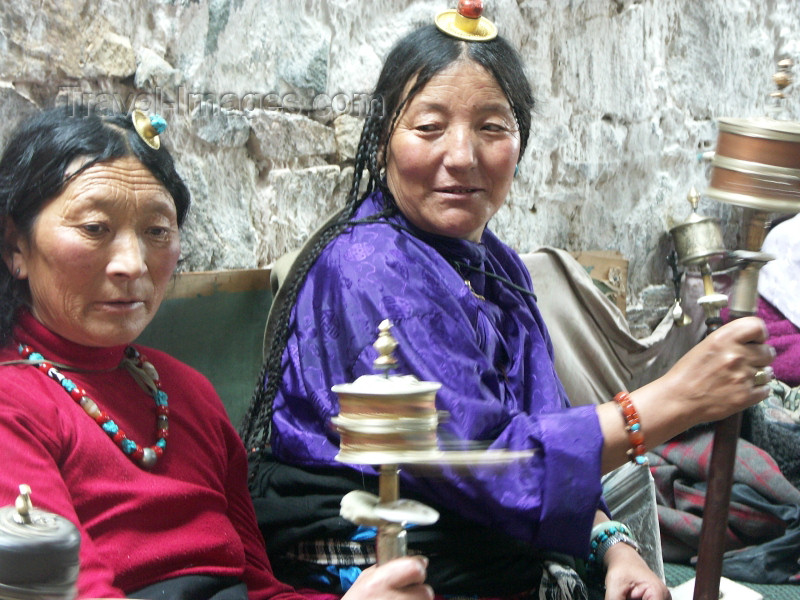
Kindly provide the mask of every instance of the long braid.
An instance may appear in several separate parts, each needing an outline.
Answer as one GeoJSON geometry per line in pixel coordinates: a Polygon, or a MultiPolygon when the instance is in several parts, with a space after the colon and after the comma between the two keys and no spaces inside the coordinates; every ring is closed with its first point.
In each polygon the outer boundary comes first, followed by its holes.
{"type": "Polygon", "coordinates": [[[319,230],[299,258],[292,266],[274,301],[277,312],[270,311],[265,336],[269,341],[269,347],[265,349],[264,361],[251,402],[240,428],[240,433],[248,449],[255,452],[267,446],[270,440],[273,403],[281,384],[283,355],[290,335],[289,324],[292,309],[309,271],[326,246],[341,233],[350,226],[349,222],[365,198],[378,186],[382,189],[386,187],[381,183],[378,157],[383,119],[383,99],[377,96],[371,105],[362,131],[355,159],[353,181],[344,209],[319,230]],[[359,190],[365,168],[370,173],[365,192],[359,197],[359,190]]]}

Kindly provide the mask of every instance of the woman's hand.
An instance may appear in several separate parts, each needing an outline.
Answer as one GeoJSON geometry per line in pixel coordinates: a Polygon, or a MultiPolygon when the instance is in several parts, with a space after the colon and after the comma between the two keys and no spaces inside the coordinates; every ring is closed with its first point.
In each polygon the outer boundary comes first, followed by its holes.
{"type": "Polygon", "coordinates": [[[362,573],[342,600],[433,600],[434,596],[432,588],[424,583],[426,577],[427,559],[423,557],[405,557],[390,561],[380,567],[374,566],[367,569],[362,573]]]}
{"type": "Polygon", "coordinates": [[[773,361],[775,354],[772,348],[764,344],[767,337],[767,330],[762,320],[755,317],[746,317],[731,322],[711,334],[698,344],[676,363],[670,371],[660,380],[664,386],[682,400],[683,411],[691,415],[689,425],[718,420],[740,411],[764,399],[768,393],[768,386],[756,384],[755,374],[773,361]]]}
{"type": "Polygon", "coordinates": [[[672,596],[664,583],[648,566],[635,549],[624,543],[618,543],[610,548],[605,554],[604,559],[607,569],[605,580],[606,587],[605,600],[667,600],[672,596]]]}

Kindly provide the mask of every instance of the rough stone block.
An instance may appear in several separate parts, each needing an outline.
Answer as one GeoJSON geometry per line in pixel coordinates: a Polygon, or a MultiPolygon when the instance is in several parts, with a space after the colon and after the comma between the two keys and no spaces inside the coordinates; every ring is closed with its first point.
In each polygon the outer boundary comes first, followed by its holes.
{"type": "Polygon", "coordinates": [[[134,79],[135,86],[140,89],[153,89],[158,88],[172,90],[179,84],[181,78],[179,72],[162,57],[152,50],[143,46],[136,53],[136,60],[137,64],[134,79]]]}
{"type": "Polygon", "coordinates": [[[98,31],[97,37],[93,38],[86,48],[82,61],[84,66],[84,73],[90,76],[102,76],[120,78],[125,78],[134,74],[136,70],[136,55],[129,39],[110,30],[106,29],[98,31]]]}
{"type": "Polygon", "coordinates": [[[198,106],[193,112],[192,117],[193,131],[199,138],[210,144],[224,148],[233,148],[245,145],[250,137],[250,122],[244,114],[238,111],[230,111],[220,110],[218,106],[206,106],[198,106]]]}
{"type": "Polygon", "coordinates": [[[354,161],[362,129],[364,124],[364,120],[347,115],[341,115],[335,119],[333,123],[337,150],[337,161],[341,162],[354,161]]]}
{"type": "Polygon", "coordinates": [[[19,123],[23,119],[36,113],[38,109],[35,104],[23,96],[16,90],[14,86],[6,84],[0,84],[0,123],[4,124],[0,129],[0,154],[5,147],[8,140],[8,138],[19,123]]]}
{"type": "Polygon", "coordinates": [[[259,110],[249,114],[251,132],[248,147],[256,161],[287,161],[317,156],[326,157],[334,157],[337,149],[333,128],[321,124],[300,114],[292,114],[279,111],[259,110]]]}
{"type": "Polygon", "coordinates": [[[337,166],[324,166],[301,169],[275,169],[270,172],[265,187],[259,190],[259,197],[253,211],[253,222],[262,239],[262,243],[259,248],[259,260],[268,263],[288,251],[299,247],[311,233],[323,222],[326,217],[341,206],[340,200],[335,193],[341,181],[341,169],[337,166]]]}

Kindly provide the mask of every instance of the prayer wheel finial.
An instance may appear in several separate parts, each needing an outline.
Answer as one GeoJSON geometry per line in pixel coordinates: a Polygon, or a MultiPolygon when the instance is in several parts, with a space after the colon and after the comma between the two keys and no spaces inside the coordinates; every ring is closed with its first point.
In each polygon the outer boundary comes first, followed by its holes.
{"type": "Polygon", "coordinates": [[[772,76],[773,81],[777,89],[770,94],[770,98],[773,104],[772,111],[784,109],[787,97],[786,89],[790,87],[794,81],[792,71],[794,63],[789,57],[778,61],[778,69],[772,76]]]}
{"type": "Polygon", "coordinates": [[[379,325],[379,336],[372,346],[378,351],[379,355],[373,363],[374,368],[386,374],[397,365],[397,361],[393,354],[398,345],[397,341],[393,337],[390,332],[392,324],[388,319],[384,319],[379,325]]]}
{"type": "Polygon", "coordinates": [[[692,186],[689,193],[687,198],[692,208],[692,212],[696,212],[699,202],[700,198],[699,194],[694,186],[692,186]]]}
{"type": "Polygon", "coordinates": [[[773,80],[778,88],[779,92],[789,86],[793,81],[792,72],[791,72],[794,62],[789,58],[778,61],[778,71],[773,76],[773,80]]]}
{"type": "Polygon", "coordinates": [[[33,508],[31,498],[31,488],[26,484],[21,484],[19,487],[20,495],[16,498],[15,503],[16,514],[14,517],[15,521],[21,524],[32,524],[32,519],[31,515],[33,508]]]}

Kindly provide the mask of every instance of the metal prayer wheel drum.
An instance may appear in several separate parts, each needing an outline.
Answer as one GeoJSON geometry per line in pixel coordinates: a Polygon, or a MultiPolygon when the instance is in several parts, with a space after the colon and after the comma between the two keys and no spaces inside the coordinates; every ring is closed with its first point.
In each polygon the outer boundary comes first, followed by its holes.
{"type": "Polygon", "coordinates": [[[398,342],[390,334],[391,323],[385,319],[379,326],[379,337],[373,345],[379,354],[373,365],[384,374],[360,376],[355,382],[333,386],[332,390],[339,397],[340,413],[331,420],[340,436],[340,451],[336,457],[338,461],[356,464],[396,464],[422,458],[428,459],[437,449],[437,427],[439,423],[439,415],[435,407],[436,392],[441,388],[441,383],[420,381],[411,375],[400,376],[387,374],[397,364],[393,354],[398,342]]]}
{"type": "Polygon", "coordinates": [[[351,384],[336,385],[331,390],[339,396],[340,414],[331,420],[340,435],[340,451],[336,458],[340,461],[357,464],[392,464],[413,461],[415,456],[426,456],[437,449],[437,431],[439,415],[435,407],[435,395],[442,384],[434,382],[422,382],[411,376],[364,375],[351,384]]]}
{"type": "Polygon", "coordinates": [[[710,185],[704,194],[716,200],[768,213],[800,213],[800,123],[763,118],[742,119],[736,118],[718,119],[719,136],[714,157],[710,185]]]}
{"type": "Polygon", "coordinates": [[[700,265],[711,258],[723,256],[726,251],[723,241],[719,221],[711,217],[700,217],[694,213],[692,215],[700,218],[695,221],[688,221],[671,229],[670,232],[673,238],[680,263],[684,265],[700,265]]]}
{"type": "Polygon", "coordinates": [[[715,218],[699,215],[696,211],[699,196],[693,188],[689,198],[692,208],[691,214],[686,221],[670,229],[670,233],[673,239],[679,262],[683,265],[702,266],[714,258],[723,256],[726,252],[719,220],[715,218]]]}
{"type": "Polygon", "coordinates": [[[30,488],[22,484],[15,506],[0,507],[0,600],[72,600],[76,595],[76,583],[79,571],[80,534],[75,526],[65,518],[33,507],[30,502],[30,488]]]}

